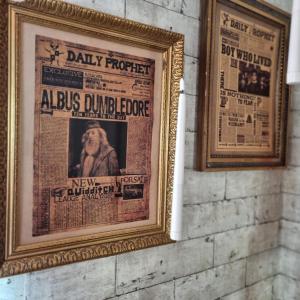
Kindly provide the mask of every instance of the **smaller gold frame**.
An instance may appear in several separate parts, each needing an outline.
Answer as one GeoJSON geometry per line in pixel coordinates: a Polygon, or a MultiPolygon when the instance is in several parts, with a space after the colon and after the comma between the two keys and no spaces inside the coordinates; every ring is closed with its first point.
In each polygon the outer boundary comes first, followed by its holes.
{"type": "Polygon", "coordinates": [[[177,106],[179,94],[179,81],[183,74],[183,35],[164,30],[66,3],[56,0],[26,0],[21,2],[7,1],[1,1],[0,40],[1,44],[0,61],[1,86],[0,91],[0,137],[1,141],[0,152],[0,189],[1,193],[0,206],[0,277],[4,277],[99,257],[107,256],[173,242],[170,238],[171,209],[176,131],[177,115],[177,106]],[[18,164],[20,160],[20,125],[21,89],[26,86],[26,82],[21,82],[20,73],[23,62],[19,59],[22,51],[21,34],[21,25],[25,23],[34,24],[39,26],[52,28],[66,32],[80,34],[105,41],[118,43],[121,50],[123,45],[153,51],[160,54],[162,58],[161,95],[161,103],[159,129],[159,136],[156,137],[159,142],[158,173],[156,202],[157,214],[156,224],[149,226],[143,226],[97,233],[20,245],[18,225],[22,216],[18,208],[23,199],[19,192],[19,181],[23,179],[18,172],[18,164]]]}
{"type": "Polygon", "coordinates": [[[290,18],[289,14],[261,0],[256,1],[248,0],[205,0],[203,4],[201,47],[199,107],[197,169],[206,171],[252,169],[263,169],[286,166],[287,117],[288,107],[289,89],[286,83],[287,54],[289,35],[290,18]],[[251,73],[255,74],[251,80],[251,73]]]}

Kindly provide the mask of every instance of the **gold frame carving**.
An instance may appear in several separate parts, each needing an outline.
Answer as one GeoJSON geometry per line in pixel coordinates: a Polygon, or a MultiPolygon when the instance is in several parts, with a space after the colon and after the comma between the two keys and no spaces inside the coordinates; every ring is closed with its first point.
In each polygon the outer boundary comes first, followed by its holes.
{"type": "Polygon", "coordinates": [[[177,116],[177,106],[179,94],[179,81],[183,74],[183,35],[84,8],[57,0],[27,0],[19,2],[1,0],[0,40],[1,44],[0,63],[1,80],[0,99],[1,103],[0,108],[0,137],[2,142],[0,148],[0,193],[0,277],[13,275],[95,258],[108,256],[139,249],[170,243],[171,206],[172,196],[177,116]],[[160,129],[159,186],[158,198],[159,203],[158,224],[145,228],[140,228],[134,232],[122,231],[117,234],[94,234],[90,235],[38,243],[32,245],[20,246],[16,244],[16,221],[17,217],[16,202],[18,198],[17,189],[18,136],[19,96],[20,83],[18,70],[20,63],[17,45],[19,38],[19,25],[21,21],[43,22],[43,26],[50,26],[67,31],[74,31],[100,38],[138,47],[159,51],[163,54],[164,66],[162,88],[162,103],[160,129]]]}
{"type": "Polygon", "coordinates": [[[286,84],[286,75],[290,19],[290,14],[262,0],[205,0],[202,7],[202,30],[200,50],[202,59],[200,65],[200,77],[199,82],[200,88],[199,92],[197,153],[196,166],[198,170],[205,171],[219,171],[248,169],[268,169],[276,167],[284,167],[286,163],[287,119],[289,96],[289,88],[286,84]],[[278,96],[273,98],[275,110],[274,125],[276,138],[274,140],[274,149],[272,154],[258,154],[250,150],[232,152],[224,150],[219,150],[216,146],[212,146],[216,137],[212,132],[216,128],[212,112],[216,112],[216,103],[212,104],[213,100],[213,91],[218,89],[216,82],[213,82],[217,76],[213,71],[216,64],[214,56],[214,41],[216,37],[216,12],[218,4],[225,6],[237,15],[242,13],[250,16],[268,24],[272,24],[280,29],[278,56],[278,63],[276,67],[276,74],[278,78],[275,85],[274,90],[278,89],[278,96]]]}

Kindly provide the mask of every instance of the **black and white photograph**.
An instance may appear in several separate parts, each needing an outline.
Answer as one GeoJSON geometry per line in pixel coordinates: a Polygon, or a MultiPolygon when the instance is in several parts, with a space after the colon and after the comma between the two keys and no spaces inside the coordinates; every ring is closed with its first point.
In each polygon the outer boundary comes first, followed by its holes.
{"type": "Polygon", "coordinates": [[[262,70],[260,66],[252,64],[248,64],[244,62],[240,61],[239,64],[239,80],[238,91],[240,92],[247,93],[269,97],[270,89],[270,72],[262,70]]]}
{"type": "Polygon", "coordinates": [[[107,121],[103,121],[88,119],[78,119],[70,118],[69,133],[69,177],[90,177],[113,176],[117,176],[121,175],[120,169],[126,168],[126,155],[127,133],[127,122],[107,121]]]}
{"type": "Polygon", "coordinates": [[[144,185],[142,184],[133,184],[131,185],[124,185],[123,198],[125,200],[139,199],[143,198],[143,193],[144,185]]]}

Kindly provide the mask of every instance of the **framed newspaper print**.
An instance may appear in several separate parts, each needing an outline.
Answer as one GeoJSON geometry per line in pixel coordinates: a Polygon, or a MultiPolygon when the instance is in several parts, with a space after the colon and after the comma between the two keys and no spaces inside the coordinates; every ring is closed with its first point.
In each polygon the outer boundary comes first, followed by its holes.
{"type": "Polygon", "coordinates": [[[289,91],[285,82],[287,59],[287,52],[289,33],[290,15],[262,1],[242,0],[208,0],[203,2],[203,20],[201,49],[202,59],[201,64],[198,149],[198,167],[202,170],[267,168],[285,165],[287,114],[289,91]]]}
{"type": "Polygon", "coordinates": [[[183,71],[183,36],[178,34],[58,1],[38,0],[1,2],[1,50],[0,54],[1,76],[0,105],[1,115],[1,151],[0,254],[0,276],[6,276],[93,258],[106,256],[171,242],[170,229],[171,203],[179,81],[183,71]]]}

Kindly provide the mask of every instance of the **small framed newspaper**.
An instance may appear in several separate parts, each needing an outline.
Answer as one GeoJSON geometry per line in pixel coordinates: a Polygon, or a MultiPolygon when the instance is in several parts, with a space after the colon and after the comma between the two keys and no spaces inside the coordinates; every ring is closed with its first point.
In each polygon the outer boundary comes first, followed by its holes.
{"type": "Polygon", "coordinates": [[[198,160],[197,164],[200,170],[221,170],[281,167],[285,165],[287,118],[289,90],[285,82],[290,19],[289,14],[263,1],[241,0],[205,0],[203,4],[203,13],[201,57],[199,112],[198,160]]]}
{"type": "Polygon", "coordinates": [[[171,200],[173,178],[179,82],[183,72],[183,35],[167,31],[55,0],[30,0],[26,1],[9,1],[1,4],[0,34],[1,46],[0,58],[1,84],[0,96],[1,102],[1,157],[0,180],[1,184],[0,219],[0,277],[21,273],[172,242],[170,236],[171,200]]]}

